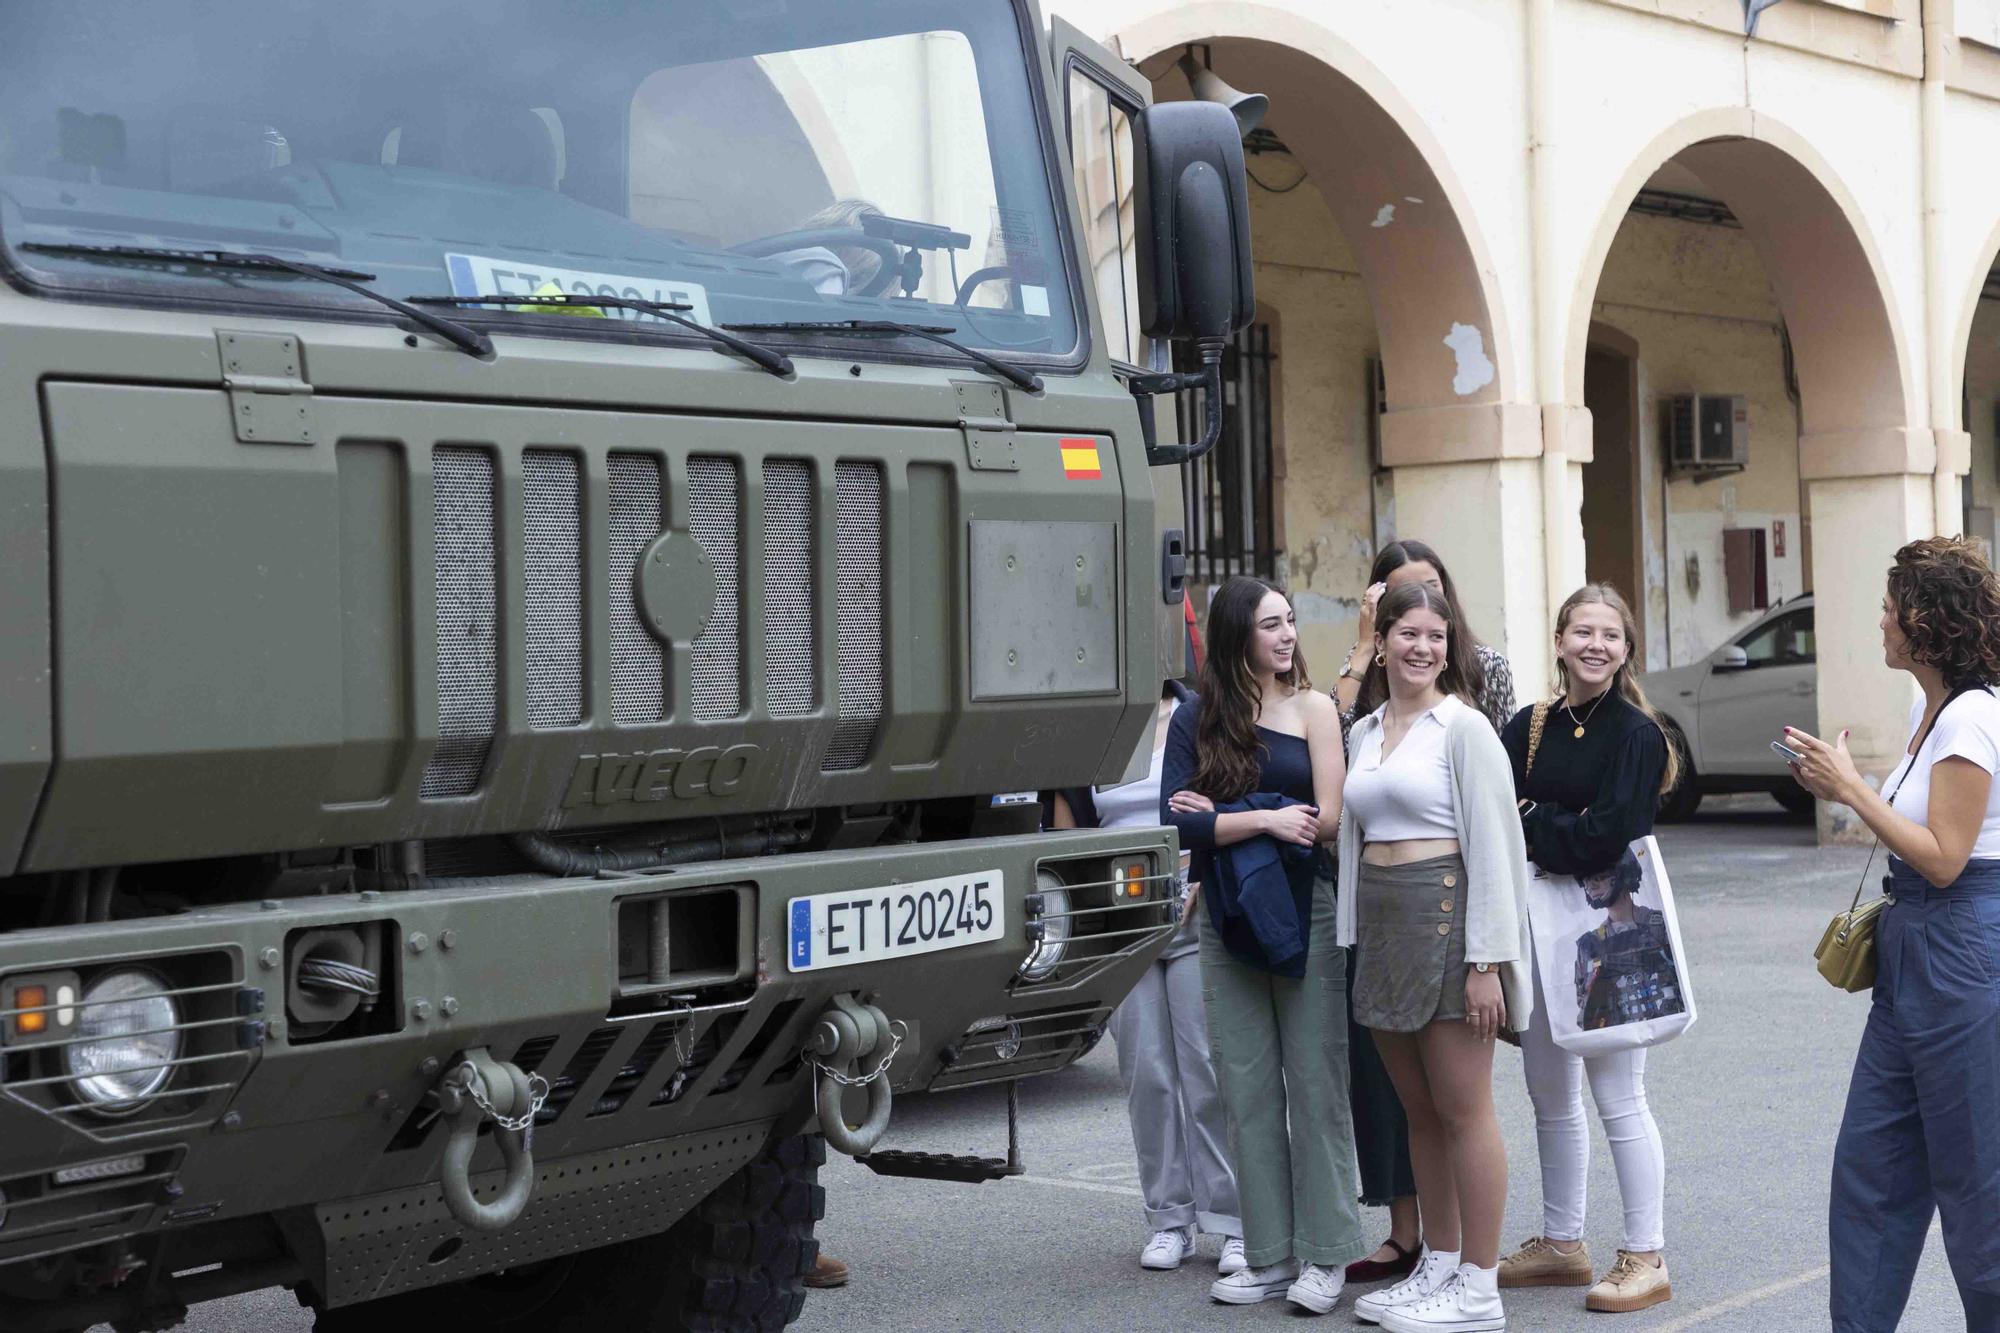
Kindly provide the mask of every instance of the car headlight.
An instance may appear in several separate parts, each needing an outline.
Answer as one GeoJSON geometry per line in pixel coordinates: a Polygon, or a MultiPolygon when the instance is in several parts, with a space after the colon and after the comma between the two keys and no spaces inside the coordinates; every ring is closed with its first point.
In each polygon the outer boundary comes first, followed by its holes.
{"type": "Polygon", "coordinates": [[[64,1049],[71,1086],[80,1098],[106,1111],[129,1111],[161,1089],[172,1073],[171,1064],[180,1052],[179,1011],[164,982],[148,971],[122,970],[103,974],[85,986],[73,1036],[64,1049]]]}
{"type": "Polygon", "coordinates": [[[1030,982],[1042,981],[1051,975],[1062,962],[1072,931],[1069,894],[1059,878],[1051,871],[1039,870],[1037,876],[1037,891],[1043,902],[1041,920],[1043,936],[1032,948],[1018,970],[1019,977],[1030,982]]]}

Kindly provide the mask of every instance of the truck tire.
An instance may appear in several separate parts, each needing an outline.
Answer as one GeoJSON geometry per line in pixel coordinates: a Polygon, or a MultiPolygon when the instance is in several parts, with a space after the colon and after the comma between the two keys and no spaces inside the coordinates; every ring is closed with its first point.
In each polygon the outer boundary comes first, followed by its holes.
{"type": "Polygon", "coordinates": [[[314,1333],[381,1333],[384,1328],[431,1326],[535,1329],[543,1333],[598,1333],[607,1328],[636,1333],[776,1333],[797,1319],[805,1299],[804,1279],[819,1256],[813,1226],[824,1214],[824,1190],[816,1181],[827,1150],[820,1135],[798,1135],[775,1140],[668,1231],[518,1269],[317,1313],[314,1333]]]}

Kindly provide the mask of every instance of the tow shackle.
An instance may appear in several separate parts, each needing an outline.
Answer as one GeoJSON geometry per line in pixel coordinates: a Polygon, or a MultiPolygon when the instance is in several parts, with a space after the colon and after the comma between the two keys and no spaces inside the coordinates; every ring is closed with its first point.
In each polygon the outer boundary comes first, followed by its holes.
{"type": "Polygon", "coordinates": [[[495,1059],[485,1047],[469,1049],[441,1078],[433,1091],[441,1115],[450,1123],[440,1179],[447,1208],[460,1223],[477,1231],[498,1232],[517,1221],[532,1197],[535,1182],[532,1147],[534,1117],[548,1093],[548,1084],[538,1075],[528,1076],[512,1063],[495,1059]],[[477,1148],[479,1125],[490,1117],[496,1123],[493,1135],[507,1169],[499,1194],[489,1203],[476,1198],[471,1178],[471,1163],[477,1148]]]}
{"type": "Polygon", "coordinates": [[[892,1091],[887,1071],[904,1036],[905,1025],[889,1019],[878,1006],[862,1003],[851,994],[834,996],[815,1024],[806,1044],[807,1055],[816,1068],[815,1107],[823,1136],[837,1150],[855,1157],[865,1156],[878,1145],[889,1124],[892,1110],[892,1091]],[[842,1105],[845,1088],[867,1087],[867,1109],[861,1124],[851,1125],[846,1121],[842,1105]]]}

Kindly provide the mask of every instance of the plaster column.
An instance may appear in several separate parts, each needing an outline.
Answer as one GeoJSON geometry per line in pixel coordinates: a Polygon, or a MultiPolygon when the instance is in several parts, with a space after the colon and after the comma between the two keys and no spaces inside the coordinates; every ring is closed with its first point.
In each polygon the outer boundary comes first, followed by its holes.
{"type": "MultiPolygon", "coordinates": [[[[1916,687],[1908,675],[1890,670],[1883,662],[1878,624],[1887,570],[1901,544],[1935,533],[1936,435],[1928,429],[1907,428],[1800,437],[1800,460],[1814,531],[1811,555],[1814,582],[1819,734],[1829,740],[1848,728],[1850,749],[1862,774],[1878,789],[1905,749],[1916,687]]],[[[1819,814],[1821,841],[1866,843],[1873,836],[1848,807],[1820,803],[1819,814]]]]}
{"type": "MultiPolygon", "coordinates": [[[[1552,669],[1544,513],[1543,412],[1530,404],[1492,404],[1390,411],[1381,418],[1382,461],[1394,471],[1395,536],[1416,538],[1432,544],[1448,564],[1473,632],[1508,656],[1522,705],[1544,695],[1552,669]]],[[[1573,455],[1567,460],[1568,496],[1579,498],[1581,461],[1573,455]]],[[[1576,564],[1581,565],[1580,515],[1571,511],[1567,522],[1576,529],[1576,564]]],[[[1587,461],[1588,419],[1585,413],[1583,436],[1587,461]]]]}

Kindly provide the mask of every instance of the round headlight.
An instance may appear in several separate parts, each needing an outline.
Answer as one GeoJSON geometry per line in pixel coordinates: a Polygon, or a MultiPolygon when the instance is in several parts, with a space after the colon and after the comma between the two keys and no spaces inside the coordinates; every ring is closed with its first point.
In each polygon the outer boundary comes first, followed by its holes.
{"type": "Polygon", "coordinates": [[[63,1048],[72,1087],[82,1099],[106,1111],[130,1111],[166,1084],[180,1050],[179,1011],[164,982],[147,971],[121,970],[101,975],[84,988],[73,1039],[63,1048]]]}
{"type": "Polygon", "coordinates": [[[1041,921],[1043,929],[1042,939],[1034,945],[1018,970],[1019,977],[1030,982],[1041,981],[1050,976],[1062,962],[1072,931],[1072,919],[1070,915],[1070,896],[1060,880],[1051,872],[1044,870],[1037,873],[1037,891],[1043,902],[1041,921]]]}

